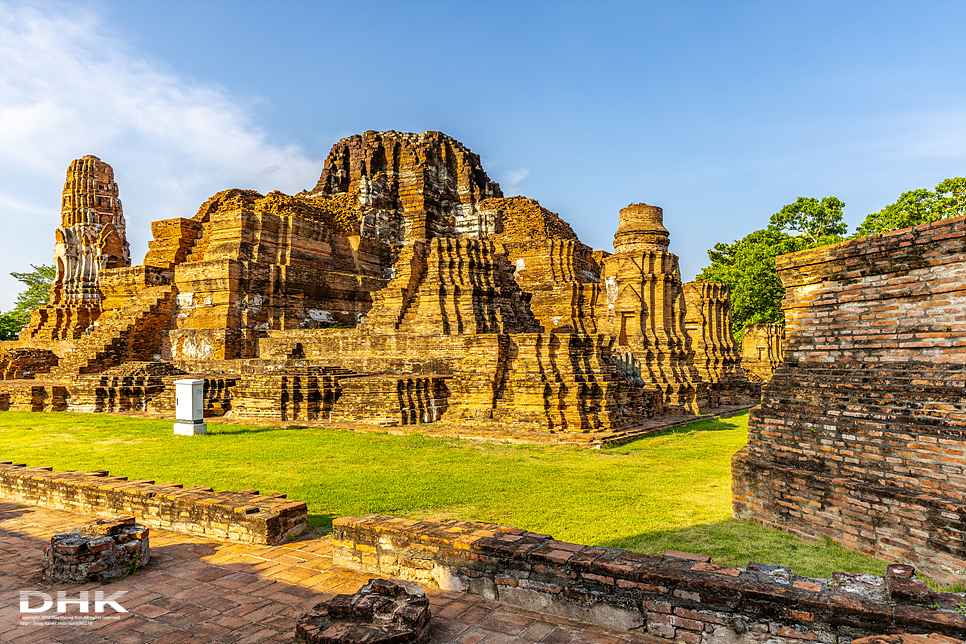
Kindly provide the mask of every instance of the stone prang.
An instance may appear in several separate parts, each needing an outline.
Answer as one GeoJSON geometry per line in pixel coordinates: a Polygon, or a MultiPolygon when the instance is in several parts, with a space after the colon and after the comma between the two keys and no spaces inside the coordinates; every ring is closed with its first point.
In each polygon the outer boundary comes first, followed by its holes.
{"type": "Polygon", "coordinates": [[[112,167],[95,156],[89,155],[70,163],[62,196],[61,225],[57,228],[54,261],[56,275],[51,290],[50,303],[36,311],[24,333],[28,337],[42,339],[76,339],[100,316],[102,295],[98,279],[100,270],[130,266],[129,244],[126,239],[126,225],[112,167]]]}

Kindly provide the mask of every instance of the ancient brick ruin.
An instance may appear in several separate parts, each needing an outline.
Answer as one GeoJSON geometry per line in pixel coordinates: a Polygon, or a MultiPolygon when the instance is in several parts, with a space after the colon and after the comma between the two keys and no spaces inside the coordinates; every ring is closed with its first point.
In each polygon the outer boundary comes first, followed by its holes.
{"type": "Polygon", "coordinates": [[[370,579],[368,583],[355,594],[336,594],[330,599],[320,602],[298,619],[295,631],[295,641],[301,644],[421,644],[427,640],[431,616],[429,601],[423,589],[414,582],[383,579],[370,579]]]}
{"type": "Polygon", "coordinates": [[[139,479],[130,480],[125,476],[110,476],[108,471],[54,471],[49,467],[29,467],[25,464],[0,461],[0,498],[108,518],[124,515],[134,516],[143,526],[165,529],[227,541],[265,545],[273,545],[302,533],[307,527],[307,504],[291,500],[278,493],[259,494],[257,490],[229,491],[214,492],[212,488],[200,486],[188,487],[174,483],[157,483],[153,480],[139,479]]]}
{"type": "Polygon", "coordinates": [[[750,413],[748,445],[732,459],[734,515],[808,537],[825,535],[849,547],[890,560],[911,563],[934,579],[949,582],[966,580],[966,264],[966,218],[962,217],[779,257],[778,270],[787,291],[784,303],[786,322],[785,359],[764,389],[762,403],[750,413]]]}
{"type": "Polygon", "coordinates": [[[617,629],[643,632],[664,640],[694,644],[706,642],[820,642],[845,644],[858,637],[898,632],[966,635],[966,617],[958,608],[964,595],[930,591],[909,565],[889,565],[884,577],[835,572],[829,580],[799,576],[787,567],[750,563],[746,569],[715,565],[708,556],[670,551],[661,556],[558,541],[549,535],[497,524],[457,520],[423,521],[373,514],[340,518],[333,523],[333,559],[339,565],[483,597],[529,610],[617,629]]]}
{"type": "Polygon", "coordinates": [[[48,583],[75,583],[104,582],[136,573],[150,562],[149,529],[136,523],[133,516],[97,520],[93,523],[51,537],[51,543],[43,547],[42,578],[48,583]]]}
{"type": "Polygon", "coordinates": [[[441,133],[407,134],[389,131],[352,136],[333,145],[315,189],[292,196],[235,189],[218,193],[202,205],[195,217],[157,221],[143,265],[129,266],[123,218],[111,167],[91,156],[72,163],[64,196],[64,222],[57,232],[58,275],[49,305],[37,311],[18,341],[0,346],[0,365],[6,377],[36,379],[0,383],[0,409],[62,409],[82,411],[170,410],[172,380],[185,375],[206,380],[207,413],[259,420],[350,421],[401,425],[437,422],[468,425],[497,437],[589,441],[618,436],[663,413],[703,413],[722,405],[753,405],[759,389],[745,377],[732,335],[727,287],[703,283],[683,284],[660,208],[637,203],[621,211],[613,254],[588,248],[558,215],[523,197],[505,198],[467,147],[441,133]]]}
{"type": "Polygon", "coordinates": [[[126,239],[126,226],[112,168],[97,157],[89,155],[72,162],[68,170],[62,197],[61,222],[55,233],[56,244],[54,259],[56,274],[49,304],[33,312],[30,323],[23,333],[29,338],[48,339],[77,339],[100,317],[102,296],[99,286],[99,272],[103,269],[130,266],[129,246],[126,239]]]}
{"type": "Polygon", "coordinates": [[[774,372],[783,360],[784,325],[773,323],[760,323],[746,326],[743,331],[741,363],[747,377],[751,380],[758,382],[766,382],[771,379],[774,372]]]}

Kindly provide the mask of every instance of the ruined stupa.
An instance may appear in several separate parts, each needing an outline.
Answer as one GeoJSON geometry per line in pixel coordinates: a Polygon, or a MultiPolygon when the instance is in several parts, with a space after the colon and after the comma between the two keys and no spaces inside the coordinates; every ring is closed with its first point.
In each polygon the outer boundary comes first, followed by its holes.
{"type": "Polygon", "coordinates": [[[112,167],[95,156],[89,155],[70,163],[62,195],[61,224],[55,232],[54,264],[56,271],[49,304],[35,311],[30,322],[20,337],[43,339],[76,339],[100,317],[102,296],[97,276],[101,270],[130,266],[129,244],[126,239],[126,225],[112,167]]]}
{"type": "MultiPolygon", "coordinates": [[[[44,338],[76,337],[68,345],[43,344],[56,357],[47,378],[65,383],[41,405],[80,410],[127,409],[167,410],[173,403],[170,382],[185,372],[205,379],[209,412],[263,420],[348,421],[413,424],[438,421],[471,428],[478,433],[539,439],[568,436],[591,440],[633,430],[649,417],[669,411],[696,414],[726,403],[751,404],[757,391],[744,378],[730,332],[730,308],[726,286],[682,283],[660,208],[637,203],[622,210],[613,254],[586,247],[566,222],[531,198],[504,198],[473,152],[439,131],[416,134],[370,131],[335,143],[314,189],[293,196],[236,189],[220,192],[205,202],[193,217],[156,221],[144,264],[129,268],[116,187],[93,156],[81,161],[102,174],[80,185],[107,193],[90,193],[84,204],[95,203],[100,237],[97,270],[76,282],[58,280],[51,307],[62,306],[68,292],[95,306],[81,324],[50,324],[44,311],[16,348],[39,347],[44,338]],[[58,329],[44,337],[38,329],[58,329]]],[[[38,399],[8,390],[7,407],[16,399],[38,399]]]]}

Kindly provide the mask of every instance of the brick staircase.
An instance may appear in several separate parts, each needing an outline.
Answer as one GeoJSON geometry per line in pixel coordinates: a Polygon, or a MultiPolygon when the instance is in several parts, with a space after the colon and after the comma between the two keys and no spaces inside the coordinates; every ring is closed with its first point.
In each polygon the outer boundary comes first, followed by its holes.
{"type": "Polygon", "coordinates": [[[167,326],[175,305],[176,287],[170,284],[145,288],[124,307],[109,315],[101,316],[95,328],[78,339],[72,352],[62,358],[56,368],[50,371],[51,377],[57,379],[70,379],[82,374],[99,372],[125,361],[136,360],[151,360],[161,343],[161,334],[167,326]]]}

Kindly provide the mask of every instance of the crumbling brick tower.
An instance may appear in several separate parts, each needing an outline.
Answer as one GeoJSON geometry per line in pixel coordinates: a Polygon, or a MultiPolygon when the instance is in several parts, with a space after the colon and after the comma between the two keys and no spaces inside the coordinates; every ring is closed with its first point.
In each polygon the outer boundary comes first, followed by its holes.
{"type": "Polygon", "coordinates": [[[69,167],[62,197],[62,221],[55,233],[56,242],[54,259],[56,276],[52,286],[50,303],[34,312],[31,321],[20,337],[42,339],[76,339],[100,316],[102,296],[98,286],[99,270],[130,266],[129,246],[126,237],[126,227],[112,167],[95,156],[88,155],[72,162],[69,167]]]}
{"type": "Polygon", "coordinates": [[[367,131],[341,140],[334,145],[327,156],[321,176],[309,196],[328,196],[358,190],[360,203],[366,210],[357,234],[390,242],[409,240],[425,240],[433,237],[465,235],[475,237],[491,232],[481,223],[477,203],[483,199],[503,196],[499,185],[488,178],[478,156],[454,139],[440,132],[407,133],[367,131]]]}
{"type": "Polygon", "coordinates": [[[617,337],[619,348],[626,347],[635,370],[646,384],[654,383],[664,392],[666,404],[676,405],[693,413],[700,413],[708,407],[707,388],[693,367],[685,324],[686,306],[677,255],[668,252],[669,234],[663,223],[663,211],[660,207],[643,204],[633,204],[620,211],[620,223],[614,238],[615,253],[603,259],[601,276],[606,296],[598,307],[598,328],[617,337]]]}
{"type": "Polygon", "coordinates": [[[958,218],[782,256],[776,264],[787,293],[783,305],[786,321],[785,359],[763,390],[762,403],[750,413],[748,445],[732,458],[734,516],[747,518],[802,536],[826,535],[848,547],[892,561],[908,563],[941,582],[966,580],[966,233],[966,217],[958,218]]]}

